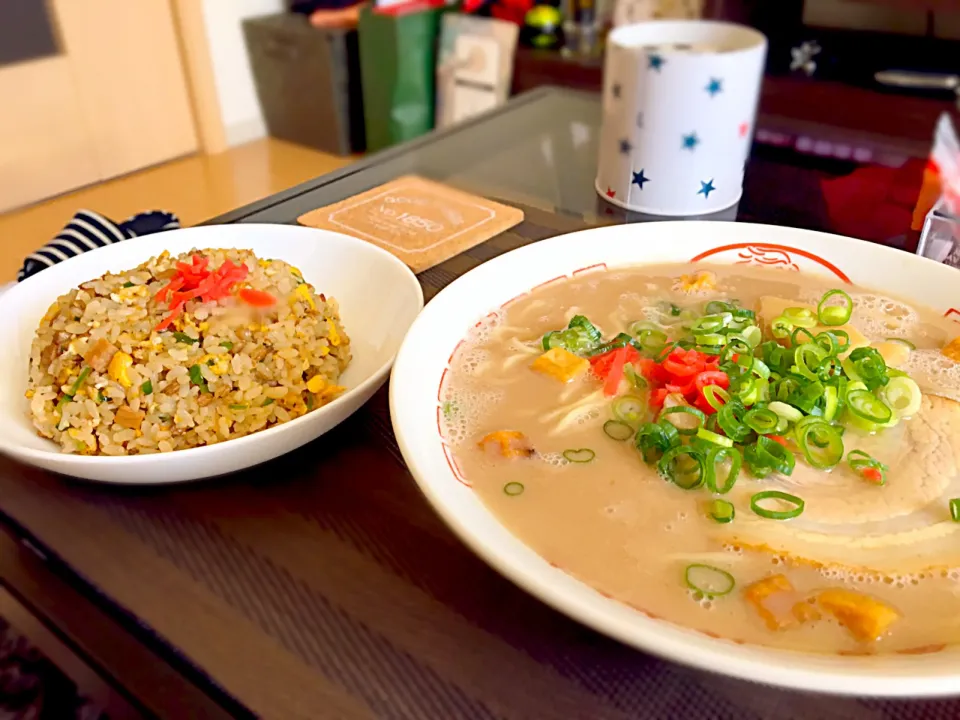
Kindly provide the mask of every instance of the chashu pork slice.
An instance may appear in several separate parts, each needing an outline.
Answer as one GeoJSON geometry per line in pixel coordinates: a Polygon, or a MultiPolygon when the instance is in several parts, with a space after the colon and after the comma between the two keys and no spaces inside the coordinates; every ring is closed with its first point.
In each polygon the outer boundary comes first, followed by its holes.
{"type": "Polygon", "coordinates": [[[844,436],[845,454],[853,449],[862,449],[889,466],[886,485],[880,486],[865,481],[850,469],[845,460],[828,473],[808,466],[798,453],[796,468],[790,477],[777,476],[758,481],[744,475],[727,497],[739,508],[735,522],[716,529],[722,542],[772,551],[792,561],[886,574],[895,574],[960,567],[960,524],[950,520],[949,498],[960,497],[960,402],[926,394],[918,415],[874,436],[858,435],[848,430],[844,436]],[[805,500],[804,514],[791,520],[780,521],[763,518],[750,511],[750,496],[764,490],[783,490],[805,500]]]}

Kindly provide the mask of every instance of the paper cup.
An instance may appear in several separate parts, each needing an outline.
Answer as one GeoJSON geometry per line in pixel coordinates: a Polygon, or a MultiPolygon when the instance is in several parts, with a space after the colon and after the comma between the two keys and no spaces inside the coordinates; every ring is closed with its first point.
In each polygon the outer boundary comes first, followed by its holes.
{"type": "Polygon", "coordinates": [[[736,204],[741,197],[744,167],[751,143],[767,47],[766,37],[754,29],[730,23],[706,21],[656,21],[616,28],[608,36],[604,75],[603,115],[596,189],[606,201],[633,211],[666,216],[699,215],[716,212],[736,204]]]}

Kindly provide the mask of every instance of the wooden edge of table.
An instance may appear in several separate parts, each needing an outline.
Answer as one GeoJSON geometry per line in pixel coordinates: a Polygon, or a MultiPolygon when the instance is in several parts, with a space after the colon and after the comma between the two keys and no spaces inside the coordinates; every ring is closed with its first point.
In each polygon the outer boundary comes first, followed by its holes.
{"type": "Polygon", "coordinates": [[[147,638],[148,631],[131,620],[121,621],[122,611],[94,595],[93,588],[81,589],[84,581],[5,521],[0,534],[0,584],[59,641],[132,706],[148,717],[214,719],[237,717],[253,717],[240,704],[184,659],[176,656],[157,638],[147,638]]]}

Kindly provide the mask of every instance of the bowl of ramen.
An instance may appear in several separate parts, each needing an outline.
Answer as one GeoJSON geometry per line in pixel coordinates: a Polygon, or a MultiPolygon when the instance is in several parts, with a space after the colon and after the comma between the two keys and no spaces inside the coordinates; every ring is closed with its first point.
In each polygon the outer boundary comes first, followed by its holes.
{"type": "Polygon", "coordinates": [[[172,482],[224,474],[268,460],[316,438],[350,415],[384,382],[405,331],[423,305],[417,278],[395,257],[363,241],[328,232],[296,227],[240,225],[197,228],[160,234],[96,249],[51,267],[0,296],[0,311],[7,317],[2,340],[8,351],[0,360],[3,373],[0,451],[24,462],[80,478],[129,483],[172,482]],[[369,282],[392,299],[387,308],[369,293],[369,282]]]}
{"type": "Polygon", "coordinates": [[[398,356],[391,381],[391,411],[398,442],[413,475],[436,510],[469,547],[515,583],[567,615],[626,643],[672,660],[749,680],[822,692],[875,695],[940,695],[960,692],[960,419],[960,348],[955,270],[908,254],[846,238],[794,229],[735,223],[666,222],[588,230],[541,242],[493,259],[449,285],[414,322],[398,356]]]}

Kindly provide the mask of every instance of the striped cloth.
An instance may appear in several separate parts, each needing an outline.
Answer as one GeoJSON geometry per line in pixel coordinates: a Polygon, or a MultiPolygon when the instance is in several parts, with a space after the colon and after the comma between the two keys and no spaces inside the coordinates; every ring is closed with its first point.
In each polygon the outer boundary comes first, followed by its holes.
{"type": "Polygon", "coordinates": [[[54,239],[28,256],[16,277],[19,282],[55,264],[93,249],[147,234],[180,228],[179,219],[171,213],[156,211],[138,214],[118,224],[93,211],[81,209],[54,239]]]}

